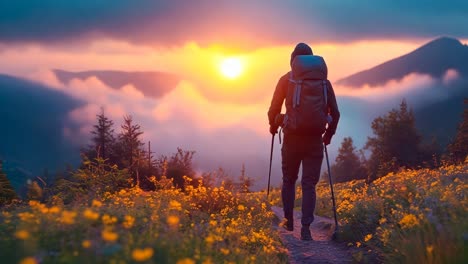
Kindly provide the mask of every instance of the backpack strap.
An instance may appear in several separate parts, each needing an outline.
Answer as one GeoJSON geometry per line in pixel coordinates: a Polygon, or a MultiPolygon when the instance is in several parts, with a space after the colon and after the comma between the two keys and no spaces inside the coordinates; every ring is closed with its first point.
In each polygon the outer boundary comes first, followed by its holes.
{"type": "Polygon", "coordinates": [[[303,80],[295,80],[293,77],[292,71],[291,70],[289,81],[295,84],[295,86],[294,91],[292,96],[293,104],[293,108],[299,107],[300,101],[300,97],[302,86],[302,84],[303,80]]]}
{"type": "Polygon", "coordinates": [[[324,113],[326,114],[327,118],[327,123],[330,124],[331,124],[332,120],[332,117],[329,115],[328,110],[328,101],[327,94],[328,96],[327,89],[327,80],[324,80],[322,81],[323,85],[323,89],[325,105],[324,106],[324,113]]]}

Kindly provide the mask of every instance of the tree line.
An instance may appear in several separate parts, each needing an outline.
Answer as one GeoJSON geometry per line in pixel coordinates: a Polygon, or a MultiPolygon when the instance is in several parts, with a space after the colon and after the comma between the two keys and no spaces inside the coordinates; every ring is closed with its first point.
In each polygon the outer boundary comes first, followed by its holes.
{"type": "Polygon", "coordinates": [[[406,168],[411,169],[423,167],[437,167],[444,163],[456,163],[465,162],[468,154],[468,99],[464,98],[464,103],[465,107],[462,120],[458,126],[457,133],[453,140],[443,149],[434,138],[431,142],[424,142],[422,135],[416,127],[416,122],[413,111],[409,108],[407,103],[404,99],[397,109],[393,109],[386,114],[378,117],[374,119],[371,125],[373,135],[368,138],[366,143],[362,149],[358,151],[355,146],[351,137],[345,137],[343,140],[334,164],[331,168],[331,173],[335,182],[344,182],[354,180],[364,179],[369,183],[391,172],[395,172],[402,168],[406,168]]]}
{"type": "MultiPolygon", "coordinates": [[[[70,168],[66,171],[57,173],[56,177],[49,177],[47,170],[43,175],[27,183],[26,199],[43,200],[49,201],[55,199],[65,203],[76,201],[87,195],[101,194],[107,192],[113,193],[125,188],[139,188],[146,191],[152,191],[164,188],[177,188],[184,191],[188,184],[195,187],[201,184],[208,186],[221,186],[232,191],[243,192],[249,192],[254,180],[246,175],[244,164],[237,179],[228,174],[221,168],[213,172],[205,172],[199,175],[195,172],[193,160],[196,151],[189,151],[179,148],[170,156],[162,155],[155,157],[151,147],[151,142],[144,143],[142,137],[143,131],[140,125],[136,123],[131,115],[124,116],[118,134],[116,131],[114,121],[107,117],[103,108],[100,113],[96,115],[96,122],[91,132],[90,144],[81,149],[81,165],[75,170],[70,168]]],[[[7,177],[2,171],[0,165],[0,205],[17,197],[7,177]]]]}

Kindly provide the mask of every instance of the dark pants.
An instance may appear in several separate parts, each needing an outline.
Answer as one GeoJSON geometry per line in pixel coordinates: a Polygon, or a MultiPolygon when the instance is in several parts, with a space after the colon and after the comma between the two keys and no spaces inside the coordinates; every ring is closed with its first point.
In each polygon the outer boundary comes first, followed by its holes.
{"type": "Polygon", "coordinates": [[[298,177],[299,168],[302,161],[302,177],[301,181],[302,187],[302,217],[301,221],[302,225],[310,225],[314,219],[314,213],[316,201],[316,185],[320,177],[321,166],[323,158],[323,148],[321,135],[317,136],[310,136],[285,134],[282,149],[282,169],[283,175],[282,198],[284,209],[285,218],[293,219],[293,212],[295,196],[295,184],[298,177]]]}

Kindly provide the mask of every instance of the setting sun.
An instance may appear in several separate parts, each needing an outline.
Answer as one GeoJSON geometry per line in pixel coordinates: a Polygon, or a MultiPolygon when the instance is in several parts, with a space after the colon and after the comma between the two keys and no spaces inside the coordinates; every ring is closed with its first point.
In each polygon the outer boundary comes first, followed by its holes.
{"type": "Polygon", "coordinates": [[[237,77],[241,74],[243,70],[243,66],[240,59],[236,58],[227,58],[221,62],[220,68],[221,74],[228,78],[233,79],[237,77]]]}

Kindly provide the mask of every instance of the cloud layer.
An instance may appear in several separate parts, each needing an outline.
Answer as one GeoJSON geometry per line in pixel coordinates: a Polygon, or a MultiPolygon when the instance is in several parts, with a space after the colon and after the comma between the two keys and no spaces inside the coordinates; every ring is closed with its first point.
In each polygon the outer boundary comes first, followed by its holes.
{"type": "Polygon", "coordinates": [[[144,0],[140,1],[118,0],[110,2],[89,0],[73,1],[38,0],[22,1],[7,0],[0,3],[0,42],[43,42],[50,43],[66,41],[73,42],[99,37],[119,39],[135,43],[158,44],[164,46],[179,46],[193,40],[201,45],[220,44],[227,46],[254,48],[266,45],[290,44],[298,41],[331,42],[335,41],[346,42],[365,39],[412,38],[421,37],[425,38],[443,35],[450,35],[462,38],[468,38],[468,2],[462,0],[440,1],[433,1],[429,4],[424,0],[407,1],[399,0],[371,1],[307,0],[285,1],[276,0],[244,1],[210,1],[206,0],[194,1],[144,0]]]}
{"type": "MultiPolygon", "coordinates": [[[[106,114],[115,121],[117,133],[123,116],[130,113],[144,131],[144,141],[151,141],[154,151],[158,154],[170,154],[178,147],[196,151],[195,161],[198,171],[211,171],[223,166],[232,176],[238,175],[241,167],[245,164],[248,174],[257,179],[259,188],[266,182],[269,154],[269,146],[271,138],[268,132],[266,113],[270,100],[261,100],[256,103],[242,104],[211,100],[203,95],[201,86],[186,80],[180,82],[177,87],[161,98],[148,98],[129,84],[118,89],[110,88],[93,76],[84,80],[74,79],[66,85],[59,83],[51,72],[45,71],[33,77],[87,103],[69,113],[69,117],[80,129],[65,129],[64,133],[74,140],[82,144],[87,141],[97,114],[101,106],[105,106],[106,114]]],[[[436,79],[427,75],[411,74],[400,80],[393,80],[380,87],[365,87],[349,90],[345,87],[335,86],[342,117],[334,143],[330,148],[330,157],[333,162],[342,137],[352,136],[358,148],[363,146],[367,137],[371,134],[370,123],[376,116],[384,114],[392,108],[396,108],[403,98],[407,99],[411,107],[417,108],[439,102],[455,95],[464,90],[450,89],[464,82],[455,70],[448,70],[442,79],[436,79]]],[[[281,179],[280,147],[275,141],[273,184],[278,185],[281,179]]]]}

